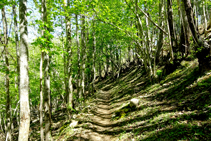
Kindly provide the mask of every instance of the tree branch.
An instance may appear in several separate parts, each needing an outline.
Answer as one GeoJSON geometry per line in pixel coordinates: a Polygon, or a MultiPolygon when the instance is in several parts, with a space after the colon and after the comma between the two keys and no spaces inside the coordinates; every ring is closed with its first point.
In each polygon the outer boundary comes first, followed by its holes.
{"type": "Polygon", "coordinates": [[[129,34],[131,33],[121,28],[110,22],[107,22],[103,20],[98,17],[98,14],[94,8],[93,7],[93,11],[94,11],[96,16],[98,20],[106,24],[112,25],[114,27],[122,31],[128,35],[139,47],[140,49],[141,50],[140,46],[141,48],[141,43],[136,39],[129,34]]]}
{"type": "MultiPolygon", "coordinates": [[[[156,23],[149,17],[151,16],[147,16],[149,15],[143,11],[139,6],[137,6],[140,11],[150,20],[153,24],[154,25],[160,30],[167,35],[169,34],[156,23]]],[[[133,0],[132,1],[134,4],[133,0]]]]}

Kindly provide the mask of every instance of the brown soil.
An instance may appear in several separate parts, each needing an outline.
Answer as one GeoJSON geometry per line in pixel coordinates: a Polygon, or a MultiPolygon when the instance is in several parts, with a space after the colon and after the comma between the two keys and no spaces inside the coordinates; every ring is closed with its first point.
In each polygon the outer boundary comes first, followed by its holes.
{"type": "Polygon", "coordinates": [[[110,95],[109,91],[103,91],[101,90],[97,93],[95,102],[94,102],[96,106],[95,108],[96,109],[92,111],[92,115],[86,118],[90,119],[90,122],[85,124],[88,126],[86,130],[86,128],[82,128],[79,134],[75,135],[75,137],[74,141],[85,141],[83,140],[92,141],[113,141],[117,140],[115,136],[110,135],[106,134],[106,132],[111,131],[113,127],[113,123],[111,120],[112,116],[112,112],[110,110],[110,105],[109,103],[110,95]]]}

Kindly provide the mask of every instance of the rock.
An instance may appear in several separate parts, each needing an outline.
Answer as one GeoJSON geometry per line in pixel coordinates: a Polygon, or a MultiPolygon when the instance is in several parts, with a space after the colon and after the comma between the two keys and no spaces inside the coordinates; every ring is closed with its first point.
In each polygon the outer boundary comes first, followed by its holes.
{"type": "Polygon", "coordinates": [[[140,100],[136,98],[134,98],[130,100],[130,107],[136,107],[136,109],[139,104],[139,102],[140,100]]]}
{"type": "Polygon", "coordinates": [[[76,119],[77,117],[77,115],[75,113],[72,117],[74,118],[72,119],[76,119]]]}
{"type": "Polygon", "coordinates": [[[71,124],[69,126],[72,128],[76,127],[78,125],[78,121],[74,120],[72,120],[71,124]]]}

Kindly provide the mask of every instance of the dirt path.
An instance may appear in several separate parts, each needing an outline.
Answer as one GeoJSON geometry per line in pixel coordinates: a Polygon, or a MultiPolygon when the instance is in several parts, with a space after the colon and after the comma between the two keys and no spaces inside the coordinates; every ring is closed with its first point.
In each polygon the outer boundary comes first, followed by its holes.
{"type": "Polygon", "coordinates": [[[107,131],[112,130],[113,126],[112,128],[113,123],[111,120],[112,116],[112,112],[110,110],[110,105],[109,103],[110,95],[109,91],[105,91],[99,90],[99,91],[96,96],[95,104],[96,106],[94,111],[92,111],[92,114],[94,115],[90,115],[88,118],[90,119],[90,123],[86,123],[88,129],[82,128],[80,134],[77,135],[77,139],[74,140],[76,141],[82,141],[86,140],[93,141],[115,141],[117,140],[114,136],[105,134],[107,131]]]}

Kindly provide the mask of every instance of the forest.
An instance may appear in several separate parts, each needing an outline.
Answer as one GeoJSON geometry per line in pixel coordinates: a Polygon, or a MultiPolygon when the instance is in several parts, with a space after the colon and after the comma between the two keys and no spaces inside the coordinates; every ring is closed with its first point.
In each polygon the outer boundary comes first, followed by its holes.
{"type": "Polygon", "coordinates": [[[0,7],[1,11],[0,18],[0,141],[89,141],[137,141],[142,140],[146,141],[157,140],[211,140],[211,33],[211,0],[100,0],[0,0],[0,7]]]}

